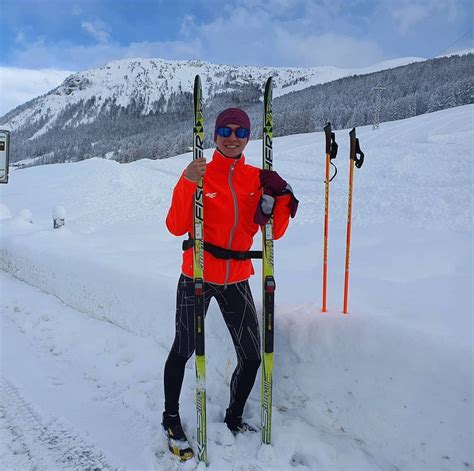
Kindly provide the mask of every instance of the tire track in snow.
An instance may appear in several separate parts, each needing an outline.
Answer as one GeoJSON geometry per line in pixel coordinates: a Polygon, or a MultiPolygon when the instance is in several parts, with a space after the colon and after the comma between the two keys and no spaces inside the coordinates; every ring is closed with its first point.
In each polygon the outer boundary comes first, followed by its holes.
{"type": "Polygon", "coordinates": [[[88,443],[70,426],[57,421],[47,425],[31,404],[23,399],[15,386],[2,376],[0,376],[0,434],[2,445],[0,449],[0,469],[9,470],[19,469],[26,470],[65,470],[70,469],[94,471],[116,469],[107,463],[106,459],[102,452],[93,445],[88,443]]]}

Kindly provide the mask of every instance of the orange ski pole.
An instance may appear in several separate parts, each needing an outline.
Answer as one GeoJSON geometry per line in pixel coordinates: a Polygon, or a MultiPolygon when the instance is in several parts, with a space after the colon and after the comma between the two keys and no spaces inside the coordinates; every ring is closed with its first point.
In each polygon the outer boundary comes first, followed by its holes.
{"type": "Polygon", "coordinates": [[[352,202],[353,182],[354,164],[357,168],[361,168],[364,160],[364,154],[360,148],[359,141],[356,137],[356,131],[354,127],[349,133],[350,139],[350,158],[349,181],[348,211],[347,226],[346,247],[345,270],[344,292],[343,311],[344,315],[348,313],[348,301],[350,256],[351,233],[352,215],[352,202]]]}
{"type": "Polygon", "coordinates": [[[324,238],[323,261],[323,276],[322,311],[323,313],[327,312],[327,272],[328,258],[329,208],[329,184],[336,175],[337,173],[337,169],[334,164],[332,164],[331,160],[336,158],[337,152],[337,144],[335,141],[335,133],[332,132],[330,121],[324,127],[325,136],[326,156],[325,179],[325,205],[324,228],[324,238]],[[330,164],[333,165],[336,170],[332,178],[330,178],[330,164]]]}

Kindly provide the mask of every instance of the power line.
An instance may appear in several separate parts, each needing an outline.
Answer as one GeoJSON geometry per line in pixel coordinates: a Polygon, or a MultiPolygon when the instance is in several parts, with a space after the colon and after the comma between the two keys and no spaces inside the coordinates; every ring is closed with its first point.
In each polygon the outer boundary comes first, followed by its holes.
{"type": "Polygon", "coordinates": [[[447,51],[450,48],[465,37],[472,32],[470,31],[472,30],[467,30],[466,32],[449,45],[443,50],[437,54],[432,57],[433,58],[437,57],[441,55],[447,51]]]}

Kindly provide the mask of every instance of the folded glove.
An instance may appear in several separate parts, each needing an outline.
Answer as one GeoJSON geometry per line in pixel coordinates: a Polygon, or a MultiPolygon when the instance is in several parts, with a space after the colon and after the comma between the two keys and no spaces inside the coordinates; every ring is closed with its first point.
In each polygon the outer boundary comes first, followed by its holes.
{"type": "Polygon", "coordinates": [[[294,218],[296,214],[299,202],[294,195],[291,187],[276,171],[266,170],[264,169],[260,171],[260,180],[264,193],[261,197],[255,213],[254,220],[255,223],[261,225],[265,225],[273,213],[276,196],[281,196],[287,194],[291,194],[290,207],[290,213],[292,218],[294,218]]]}

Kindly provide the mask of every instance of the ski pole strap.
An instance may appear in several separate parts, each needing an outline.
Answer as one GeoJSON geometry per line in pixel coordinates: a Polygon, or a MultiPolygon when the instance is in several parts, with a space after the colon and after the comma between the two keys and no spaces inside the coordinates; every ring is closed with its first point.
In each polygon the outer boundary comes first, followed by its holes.
{"type": "Polygon", "coordinates": [[[353,157],[354,162],[355,160],[355,165],[357,168],[361,168],[363,164],[364,160],[364,154],[361,150],[360,147],[359,140],[360,139],[356,138],[355,146],[355,153],[353,157]]]}
{"type": "Polygon", "coordinates": [[[329,151],[330,159],[330,164],[334,167],[335,171],[334,175],[330,178],[329,182],[330,182],[334,179],[337,174],[337,168],[333,162],[331,161],[336,158],[338,149],[338,145],[335,140],[335,133],[331,131],[331,135],[330,152],[329,151]]]}
{"type": "Polygon", "coordinates": [[[329,182],[330,182],[334,179],[337,174],[337,168],[330,159],[330,164],[334,167],[335,171],[335,172],[331,178],[330,178],[329,182]]]}
{"type": "MultiPolygon", "coordinates": [[[[204,250],[208,252],[217,258],[226,260],[233,259],[237,260],[258,259],[262,259],[262,251],[237,251],[223,248],[215,245],[208,242],[204,241],[204,250]]],[[[183,241],[182,246],[183,251],[187,250],[193,247],[194,241],[193,237],[188,237],[188,239],[183,241]]]]}

